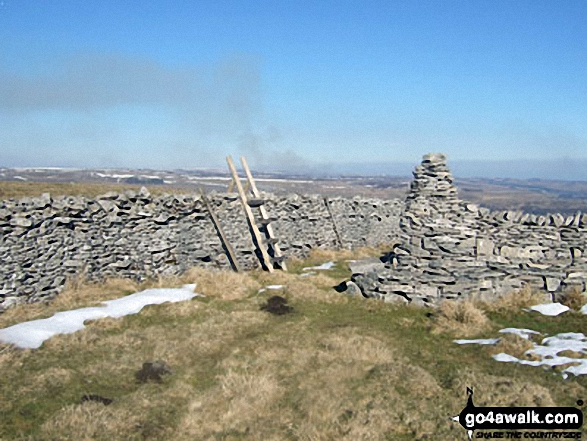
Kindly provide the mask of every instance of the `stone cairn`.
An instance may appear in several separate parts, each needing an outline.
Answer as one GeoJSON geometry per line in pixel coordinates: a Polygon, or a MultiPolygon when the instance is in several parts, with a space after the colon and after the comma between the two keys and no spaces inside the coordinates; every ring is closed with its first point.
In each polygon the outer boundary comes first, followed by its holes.
{"type": "Polygon", "coordinates": [[[405,211],[406,215],[410,214],[419,217],[448,217],[459,212],[459,201],[457,195],[457,189],[453,182],[453,178],[446,164],[446,156],[437,152],[423,156],[422,165],[418,165],[413,173],[414,179],[411,184],[409,193],[405,202],[405,211]]]}
{"type": "Polygon", "coordinates": [[[583,253],[586,241],[585,228],[587,218],[579,213],[566,219],[558,214],[546,217],[513,212],[491,212],[487,209],[460,201],[444,154],[434,153],[424,156],[421,164],[416,167],[413,180],[400,217],[400,238],[389,253],[380,260],[351,264],[352,278],[365,296],[383,299],[388,302],[411,302],[431,305],[442,299],[477,298],[489,300],[529,284],[544,291],[546,300],[552,298],[570,284],[584,291],[587,278],[587,263],[583,253]]]}

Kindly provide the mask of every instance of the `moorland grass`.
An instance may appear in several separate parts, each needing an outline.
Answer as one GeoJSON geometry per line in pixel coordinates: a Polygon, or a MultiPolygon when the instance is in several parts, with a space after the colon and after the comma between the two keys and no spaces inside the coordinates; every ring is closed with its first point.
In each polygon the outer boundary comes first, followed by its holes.
{"type": "MultiPolygon", "coordinates": [[[[466,403],[465,387],[474,387],[477,406],[571,405],[587,396],[587,380],[580,376],[564,380],[557,372],[491,360],[495,347],[459,346],[452,342],[464,328],[468,336],[495,337],[501,327],[525,327],[548,333],[584,330],[585,317],[575,312],[549,318],[533,313],[468,305],[466,311],[452,315],[425,308],[387,304],[337,293],[332,287],[349,275],[344,263],[353,254],[319,255],[290,265],[294,273],[235,273],[194,270],[175,280],[151,282],[163,287],[198,282],[197,292],[207,295],[185,302],[146,307],[141,313],[119,319],[105,319],[89,323],[84,331],[52,338],[37,350],[20,350],[4,345],[0,346],[0,439],[57,440],[161,440],[351,440],[466,439],[464,430],[448,418],[459,413],[466,403]],[[285,285],[281,292],[294,312],[277,317],[259,309],[274,292],[258,292],[260,287],[271,284],[285,285]],[[164,360],[174,371],[160,382],[137,383],[134,375],[145,361],[164,360]],[[297,273],[303,268],[327,260],[337,261],[336,269],[301,279],[297,273]],[[114,400],[110,405],[80,399],[89,393],[114,400]],[[475,326],[482,315],[484,326],[475,326]],[[439,326],[438,316],[447,322],[439,326]]],[[[79,283],[48,306],[21,306],[0,315],[0,328],[19,320],[45,316],[60,308],[84,306],[146,287],[115,281],[100,285],[79,283]]],[[[521,349],[514,338],[507,348],[521,349]]]]}
{"type": "MultiPolygon", "coordinates": [[[[142,185],[136,185],[109,183],[79,182],[64,183],[42,182],[22,182],[0,181],[0,200],[12,199],[16,199],[24,197],[36,197],[40,196],[44,193],[50,193],[52,197],[61,196],[81,196],[91,198],[113,191],[121,193],[127,190],[139,191],[142,185]]],[[[180,187],[160,186],[147,186],[148,190],[153,196],[157,196],[167,193],[194,193],[194,190],[180,187]]]]}

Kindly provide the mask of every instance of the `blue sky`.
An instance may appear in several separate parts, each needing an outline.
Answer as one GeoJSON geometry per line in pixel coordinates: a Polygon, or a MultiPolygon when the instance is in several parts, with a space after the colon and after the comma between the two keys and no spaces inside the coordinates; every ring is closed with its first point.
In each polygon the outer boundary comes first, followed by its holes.
{"type": "MultiPolygon", "coordinates": [[[[587,179],[587,1],[496,0],[412,1],[116,1],[2,0],[0,6],[0,166],[54,166],[168,168],[223,166],[224,156],[245,154],[256,167],[348,169],[354,164],[416,163],[428,151],[444,151],[455,164],[494,164],[489,175],[518,174],[512,167],[498,167],[500,162],[530,161],[550,171],[553,177],[587,179]]],[[[478,165],[468,174],[487,174],[489,168],[478,165]]]]}

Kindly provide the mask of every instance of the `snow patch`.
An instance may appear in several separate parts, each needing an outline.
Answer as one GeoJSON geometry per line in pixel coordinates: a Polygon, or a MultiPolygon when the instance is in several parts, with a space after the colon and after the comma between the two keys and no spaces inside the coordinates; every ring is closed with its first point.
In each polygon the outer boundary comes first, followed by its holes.
{"type": "Polygon", "coordinates": [[[528,329],[510,328],[506,328],[499,331],[501,333],[509,333],[514,334],[518,336],[527,340],[528,340],[531,334],[540,335],[540,333],[536,331],[528,329]]]}
{"type": "Polygon", "coordinates": [[[559,303],[551,303],[547,304],[541,304],[529,307],[530,310],[535,311],[547,316],[556,316],[569,310],[570,308],[566,306],[559,303]]]}
{"type": "Polygon", "coordinates": [[[139,313],[144,306],[169,302],[173,303],[188,300],[200,295],[193,292],[197,285],[191,284],[175,289],[150,289],[117,299],[103,302],[105,306],[99,307],[91,307],[68,311],[58,312],[50,318],[25,322],[0,330],[0,341],[4,343],[10,343],[22,348],[39,348],[44,341],[55,335],[73,333],[85,328],[84,322],[88,320],[94,320],[107,317],[117,318],[127,315],[139,313]]]}
{"type": "MultiPolygon", "coordinates": [[[[540,344],[534,344],[534,347],[526,351],[523,355],[533,355],[541,358],[537,360],[531,360],[521,359],[505,353],[500,353],[493,356],[494,360],[501,362],[517,363],[532,366],[546,366],[551,367],[573,363],[577,364],[568,367],[562,371],[563,378],[567,378],[569,374],[578,375],[587,375],[587,358],[577,358],[557,355],[560,353],[569,350],[587,356],[587,338],[583,333],[570,332],[566,333],[561,333],[554,336],[544,338],[540,344]]],[[[530,334],[540,334],[536,331],[526,329],[506,328],[499,331],[501,333],[512,333],[524,338],[528,339],[530,334]]],[[[455,340],[454,342],[458,344],[476,344],[489,345],[498,343],[499,339],[480,339],[476,340],[455,340]]]]}
{"type": "Polygon", "coordinates": [[[318,266],[308,267],[303,268],[304,271],[319,270],[328,270],[333,269],[331,268],[335,266],[335,263],[331,261],[318,266]]]}
{"type": "Polygon", "coordinates": [[[500,341],[499,337],[494,339],[476,339],[470,340],[464,339],[458,340],[454,340],[455,343],[460,344],[475,344],[488,345],[492,345],[496,344],[500,341]]]}
{"type": "Polygon", "coordinates": [[[285,287],[282,285],[268,285],[263,288],[259,289],[258,292],[259,293],[265,292],[267,290],[281,290],[285,287]]]}

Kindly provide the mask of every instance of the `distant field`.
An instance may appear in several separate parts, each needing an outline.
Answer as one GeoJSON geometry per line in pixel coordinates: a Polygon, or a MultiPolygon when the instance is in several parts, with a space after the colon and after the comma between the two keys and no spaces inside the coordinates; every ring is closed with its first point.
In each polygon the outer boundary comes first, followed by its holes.
{"type": "MultiPolygon", "coordinates": [[[[82,196],[90,198],[106,193],[110,191],[121,192],[128,190],[140,191],[141,186],[124,184],[98,183],[70,183],[38,182],[16,182],[0,181],[0,199],[4,199],[39,196],[43,193],[47,192],[54,196],[61,196],[65,195],[74,196],[82,196]]],[[[147,186],[148,190],[154,195],[166,193],[187,193],[191,191],[184,188],[180,188],[165,186],[147,186]]]]}
{"type": "Polygon", "coordinates": [[[511,180],[472,180],[456,181],[459,189],[459,195],[462,199],[471,201],[495,210],[517,210],[541,214],[559,212],[569,214],[587,211],[587,182],[538,181],[521,181],[511,180]]]}
{"type": "MultiPolygon", "coordinates": [[[[578,211],[587,212],[587,182],[532,181],[512,180],[490,180],[464,179],[456,181],[460,199],[496,210],[517,210],[539,214],[554,213],[574,214],[578,211]]],[[[352,197],[356,196],[386,199],[405,198],[408,190],[409,178],[389,177],[377,177],[326,179],[291,179],[282,177],[278,179],[259,178],[257,184],[260,190],[278,194],[294,193],[305,194],[319,194],[330,197],[352,197]]],[[[53,196],[70,195],[93,197],[110,191],[139,190],[141,185],[119,182],[95,182],[79,176],[72,176],[72,182],[41,181],[27,182],[8,180],[0,180],[0,199],[17,198],[27,196],[38,196],[44,192],[50,192],[53,196]]],[[[196,177],[189,176],[190,179],[178,179],[175,184],[156,185],[144,184],[152,194],[157,195],[164,193],[196,193],[201,188],[207,191],[226,192],[230,181],[226,178],[196,177]]]]}

